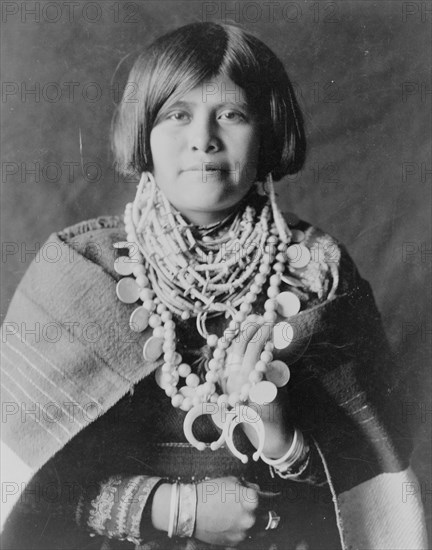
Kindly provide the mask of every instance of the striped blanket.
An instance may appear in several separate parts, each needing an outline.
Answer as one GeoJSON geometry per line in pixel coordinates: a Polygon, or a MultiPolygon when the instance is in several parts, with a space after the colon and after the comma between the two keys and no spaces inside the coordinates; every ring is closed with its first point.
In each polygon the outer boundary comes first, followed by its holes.
{"type": "MultiPolygon", "coordinates": [[[[142,346],[152,331],[131,335],[128,322],[132,307],[117,301],[114,282],[120,277],[113,271],[114,251],[112,244],[125,238],[124,227],[118,218],[108,217],[87,222],[51,236],[25,275],[13,299],[2,328],[3,460],[12,467],[3,476],[3,502],[6,506],[3,520],[18,499],[24,486],[45,463],[97,418],[109,410],[141,380],[154,371],[159,363],[143,362],[142,346]]],[[[337,270],[340,276],[339,289],[335,296],[298,314],[294,320],[310,338],[308,349],[293,368],[293,384],[290,395],[293,420],[315,443],[333,496],[342,548],[364,550],[411,550],[427,548],[422,507],[415,475],[409,467],[410,441],[402,416],[404,381],[391,357],[370,287],[360,276],[342,246],[337,270]]],[[[323,239],[323,234],[310,227],[307,231],[307,240],[323,239]]]]}

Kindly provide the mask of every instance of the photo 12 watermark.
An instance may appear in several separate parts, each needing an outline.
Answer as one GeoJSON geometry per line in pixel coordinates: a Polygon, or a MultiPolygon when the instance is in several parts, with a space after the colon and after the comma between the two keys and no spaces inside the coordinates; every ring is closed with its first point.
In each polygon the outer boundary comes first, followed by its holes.
{"type": "Polygon", "coordinates": [[[337,2],[325,1],[310,2],[310,3],[287,1],[267,1],[263,2],[243,1],[228,2],[224,1],[208,1],[202,3],[202,22],[216,21],[224,23],[271,23],[277,21],[283,21],[289,24],[302,22],[316,24],[320,23],[333,24],[341,22],[340,8],[337,2]]]}

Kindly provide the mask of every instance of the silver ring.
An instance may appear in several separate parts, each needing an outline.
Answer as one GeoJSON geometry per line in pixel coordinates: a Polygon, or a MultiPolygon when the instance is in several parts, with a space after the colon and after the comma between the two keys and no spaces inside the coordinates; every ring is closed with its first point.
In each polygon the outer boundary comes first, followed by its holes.
{"type": "Polygon", "coordinates": [[[268,522],[265,528],[265,530],[273,530],[277,528],[280,522],[280,518],[275,511],[268,511],[268,522]]]}

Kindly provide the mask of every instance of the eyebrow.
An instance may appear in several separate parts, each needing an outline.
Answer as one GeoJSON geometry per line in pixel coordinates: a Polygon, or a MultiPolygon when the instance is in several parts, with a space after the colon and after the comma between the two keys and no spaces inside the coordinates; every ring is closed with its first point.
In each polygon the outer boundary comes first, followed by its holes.
{"type": "MultiPolygon", "coordinates": [[[[245,110],[250,111],[251,109],[249,105],[246,101],[238,101],[234,102],[229,101],[225,102],[218,103],[213,105],[215,109],[228,106],[236,106],[245,110]]],[[[196,102],[194,101],[190,101],[178,100],[171,104],[166,107],[170,109],[176,107],[187,107],[199,105],[203,103],[208,103],[205,101],[196,102]]]]}

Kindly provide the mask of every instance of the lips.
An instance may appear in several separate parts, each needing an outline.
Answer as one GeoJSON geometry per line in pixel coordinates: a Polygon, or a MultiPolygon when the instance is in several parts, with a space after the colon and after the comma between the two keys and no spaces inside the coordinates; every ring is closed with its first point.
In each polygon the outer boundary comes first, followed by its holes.
{"type": "Polygon", "coordinates": [[[228,172],[228,166],[212,162],[203,162],[201,163],[196,163],[185,168],[182,172],[192,171],[193,172],[228,172]]]}

